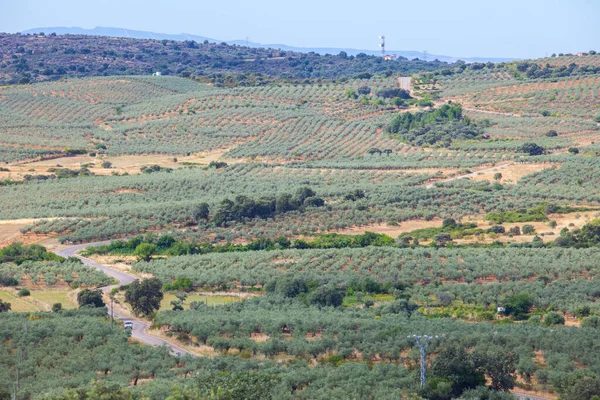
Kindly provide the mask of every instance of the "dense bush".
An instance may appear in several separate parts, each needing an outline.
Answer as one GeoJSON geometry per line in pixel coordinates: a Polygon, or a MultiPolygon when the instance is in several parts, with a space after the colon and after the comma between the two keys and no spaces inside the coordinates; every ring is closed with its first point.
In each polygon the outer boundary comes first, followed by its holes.
{"type": "Polygon", "coordinates": [[[53,253],[47,251],[45,247],[35,244],[27,245],[23,245],[20,243],[15,243],[0,249],[0,264],[3,263],[12,262],[19,265],[26,261],[40,261],[44,260],[53,261],[63,261],[63,258],[53,253]]]}
{"type": "Polygon", "coordinates": [[[436,109],[417,113],[413,113],[407,112],[398,114],[390,123],[386,129],[390,133],[397,136],[401,139],[417,145],[433,145],[438,144],[447,147],[455,140],[462,140],[473,139],[481,137],[482,130],[475,125],[467,118],[463,116],[462,107],[458,103],[453,104],[447,103],[436,109]]]}
{"type": "Polygon", "coordinates": [[[80,307],[85,307],[104,308],[105,304],[102,298],[102,291],[99,289],[94,290],[88,289],[84,289],[77,294],[77,300],[80,307]]]}
{"type": "Polygon", "coordinates": [[[254,200],[244,196],[237,196],[233,201],[226,199],[221,202],[216,210],[212,220],[215,225],[220,226],[225,226],[231,222],[243,222],[248,219],[257,218],[271,218],[276,215],[292,211],[296,211],[302,209],[307,199],[312,198],[307,204],[321,206],[325,203],[316,199],[316,193],[308,187],[304,187],[297,190],[294,196],[290,194],[281,194],[274,198],[262,198],[258,200],[254,200]]]}
{"type": "Polygon", "coordinates": [[[390,98],[409,99],[411,98],[410,94],[407,90],[396,88],[392,88],[388,89],[383,89],[376,92],[377,97],[387,98],[386,99],[390,98]]]}
{"type": "Polygon", "coordinates": [[[521,146],[521,147],[517,149],[518,152],[525,153],[531,156],[536,156],[544,154],[545,150],[544,148],[540,146],[535,143],[526,143],[521,146]]]}

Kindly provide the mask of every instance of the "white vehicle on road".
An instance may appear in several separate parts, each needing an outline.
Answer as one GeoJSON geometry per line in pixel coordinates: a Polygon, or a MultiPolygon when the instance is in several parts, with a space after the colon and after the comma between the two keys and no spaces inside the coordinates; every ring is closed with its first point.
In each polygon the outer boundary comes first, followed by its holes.
{"type": "Polygon", "coordinates": [[[125,321],[124,322],[124,328],[127,329],[133,329],[133,321],[127,320],[125,321]]]}

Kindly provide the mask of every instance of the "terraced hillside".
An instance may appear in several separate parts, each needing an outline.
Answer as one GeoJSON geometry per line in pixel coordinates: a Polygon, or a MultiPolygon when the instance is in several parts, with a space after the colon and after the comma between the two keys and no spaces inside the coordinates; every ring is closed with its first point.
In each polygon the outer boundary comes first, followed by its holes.
{"type": "MultiPolygon", "coordinates": [[[[39,242],[51,248],[109,239],[121,239],[86,249],[85,255],[101,265],[146,279],[165,293],[150,312],[138,313],[130,297],[136,285],[110,291],[118,312],[141,320],[153,335],[175,344],[196,357],[177,357],[128,343],[125,335],[111,331],[104,315],[89,310],[44,312],[59,297],[68,309],[75,306],[73,290],[109,284],[105,275],[89,273],[77,260],[19,259],[16,244],[3,250],[7,261],[0,265],[1,305],[12,301],[13,309],[0,326],[4,354],[16,355],[23,312],[43,311],[29,315],[36,337],[22,336],[43,350],[54,342],[44,332],[73,324],[81,331],[55,370],[69,381],[52,392],[72,396],[98,392],[154,398],[207,398],[218,392],[224,398],[349,398],[348,392],[356,398],[506,399],[525,392],[546,399],[587,399],[600,394],[600,286],[597,261],[600,242],[600,116],[600,81],[596,55],[573,59],[567,56],[503,64],[460,65],[414,74],[411,92],[401,91],[395,73],[366,74],[341,81],[297,82],[285,78],[256,87],[169,76],[131,76],[89,77],[0,88],[0,229],[7,226],[2,243],[39,242]],[[414,334],[433,334],[428,361],[431,379],[421,388],[414,334]],[[137,365],[104,357],[115,349],[143,362],[137,365]],[[70,353],[97,360],[74,373],[70,353]],[[17,286],[33,290],[29,298],[17,286]]],[[[23,373],[23,390],[30,394],[48,382],[47,373],[36,379],[33,368],[23,373]]],[[[7,356],[8,369],[0,369],[0,396],[7,392],[19,363],[7,356]]],[[[46,365],[31,356],[25,362],[46,365]]]]}

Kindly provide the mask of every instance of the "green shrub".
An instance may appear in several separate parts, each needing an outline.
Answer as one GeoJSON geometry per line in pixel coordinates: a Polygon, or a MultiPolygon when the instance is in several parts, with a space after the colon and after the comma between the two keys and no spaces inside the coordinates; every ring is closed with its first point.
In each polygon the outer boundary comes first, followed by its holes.
{"type": "Polygon", "coordinates": [[[596,329],[600,328],[600,317],[596,316],[589,316],[591,317],[583,318],[583,319],[581,323],[581,327],[584,328],[592,328],[596,329]]]}
{"type": "Polygon", "coordinates": [[[522,233],[526,235],[529,234],[531,234],[535,232],[535,228],[531,225],[525,224],[527,225],[523,225],[521,229],[522,233]]]}
{"type": "Polygon", "coordinates": [[[552,312],[547,313],[544,318],[544,324],[547,326],[560,325],[564,325],[565,321],[564,316],[556,312],[552,311],[552,312]]]}

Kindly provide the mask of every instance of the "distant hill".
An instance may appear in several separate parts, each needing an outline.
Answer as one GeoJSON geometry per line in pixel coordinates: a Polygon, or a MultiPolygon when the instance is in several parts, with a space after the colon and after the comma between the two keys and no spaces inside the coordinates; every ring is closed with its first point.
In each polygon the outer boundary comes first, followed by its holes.
{"type": "MultiPolygon", "coordinates": [[[[249,47],[189,37],[183,41],[167,39],[146,39],[75,34],[58,34],[51,32],[46,35],[38,32],[33,34],[0,34],[0,84],[25,83],[59,79],[65,77],[109,76],[124,75],[150,75],[158,72],[162,75],[194,76],[218,86],[258,86],[281,80],[309,83],[322,79],[348,79],[362,74],[364,79],[372,75],[411,74],[424,71],[433,71],[450,68],[457,65],[435,60],[431,61],[411,60],[401,57],[396,60],[384,60],[380,57],[363,54],[355,55],[306,53],[280,49],[249,47]]],[[[130,36],[143,34],[129,31],[130,36]]],[[[109,29],[106,33],[118,33],[109,29]]]]}
{"type": "MultiPolygon", "coordinates": [[[[181,34],[168,34],[109,27],[96,27],[92,29],[87,29],[76,27],[43,27],[31,29],[21,32],[25,34],[30,34],[43,32],[46,34],[54,33],[63,35],[68,34],[131,38],[163,40],[163,39],[180,41],[191,40],[198,42],[203,42],[206,40],[212,43],[220,43],[224,41],[201,36],[183,33],[181,34]]],[[[247,42],[244,40],[231,40],[224,43],[256,48],[273,49],[306,53],[313,52],[324,55],[329,54],[336,55],[343,51],[350,55],[355,55],[362,53],[375,56],[380,55],[380,51],[376,50],[357,49],[349,48],[324,48],[318,47],[312,48],[291,46],[283,44],[264,44],[252,42],[247,42]]],[[[428,60],[437,60],[451,63],[460,60],[467,62],[504,62],[518,60],[514,58],[470,57],[461,57],[431,54],[427,54],[428,60]]],[[[387,54],[395,54],[406,58],[410,60],[415,58],[424,59],[424,52],[401,50],[388,50],[387,54]]]]}

